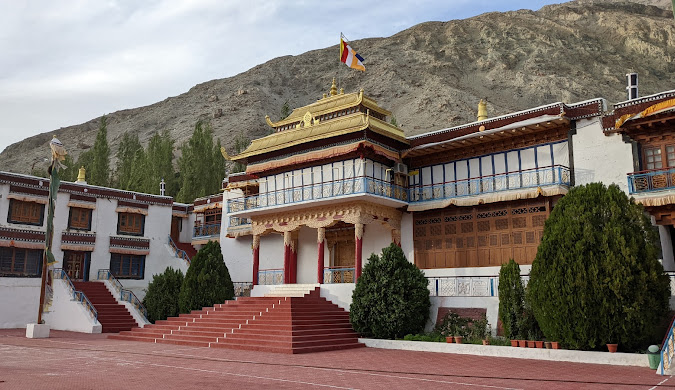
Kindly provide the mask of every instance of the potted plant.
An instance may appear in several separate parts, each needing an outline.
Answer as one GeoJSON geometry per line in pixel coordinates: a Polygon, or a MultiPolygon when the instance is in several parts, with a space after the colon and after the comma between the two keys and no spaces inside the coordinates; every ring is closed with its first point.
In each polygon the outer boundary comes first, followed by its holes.
{"type": "Polygon", "coordinates": [[[468,323],[468,319],[461,317],[456,313],[452,312],[448,312],[443,319],[440,325],[437,325],[436,330],[437,332],[446,337],[446,342],[449,343],[462,343],[462,339],[466,332],[466,324],[468,323]]]}
{"type": "Polygon", "coordinates": [[[453,343],[454,341],[454,337],[452,336],[446,336],[445,339],[446,339],[446,343],[453,343]]]}
{"type": "Polygon", "coordinates": [[[511,339],[510,342],[511,342],[511,346],[514,347],[518,347],[518,340],[516,339],[511,339]]]}
{"type": "Polygon", "coordinates": [[[544,342],[542,341],[535,341],[535,344],[536,348],[544,348],[544,342]]]}
{"type": "Polygon", "coordinates": [[[614,353],[617,352],[618,344],[616,343],[606,343],[608,350],[610,353],[614,353]]]}
{"type": "Polygon", "coordinates": [[[458,344],[462,344],[463,342],[463,336],[454,336],[454,342],[458,344]]]}
{"type": "Polygon", "coordinates": [[[546,349],[552,349],[552,343],[549,341],[545,341],[544,344],[546,349]]]}
{"type": "Polygon", "coordinates": [[[555,341],[552,341],[551,343],[552,349],[560,349],[560,347],[559,342],[555,341]]]}

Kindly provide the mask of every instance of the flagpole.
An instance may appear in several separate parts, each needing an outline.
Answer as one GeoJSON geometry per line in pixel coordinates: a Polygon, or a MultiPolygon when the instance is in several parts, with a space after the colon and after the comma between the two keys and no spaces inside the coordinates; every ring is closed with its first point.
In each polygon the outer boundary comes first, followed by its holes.
{"type": "Polygon", "coordinates": [[[40,299],[37,323],[42,325],[42,316],[44,311],[46,286],[48,270],[48,262],[47,252],[51,250],[53,240],[54,230],[49,228],[50,223],[49,218],[54,216],[52,212],[50,211],[54,209],[52,197],[53,198],[52,190],[53,176],[52,172],[56,169],[56,159],[53,159],[49,169],[50,179],[48,210],[47,233],[45,239],[45,249],[43,252],[43,258],[40,293],[40,299]]]}

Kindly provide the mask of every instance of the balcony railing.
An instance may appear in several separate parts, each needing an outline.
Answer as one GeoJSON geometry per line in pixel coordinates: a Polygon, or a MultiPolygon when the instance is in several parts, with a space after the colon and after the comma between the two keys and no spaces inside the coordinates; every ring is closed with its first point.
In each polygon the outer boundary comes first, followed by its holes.
{"type": "Polygon", "coordinates": [[[570,185],[570,172],[568,167],[557,165],[547,167],[525,170],[514,172],[484,176],[479,178],[452,181],[436,184],[410,187],[410,202],[416,202],[445,199],[477,195],[511,190],[537,187],[547,185],[570,185]]]}
{"type": "Polygon", "coordinates": [[[176,257],[185,260],[189,266],[191,262],[191,260],[186,252],[178,247],[175,243],[170,235],[168,237],[168,241],[170,246],[174,252],[176,257]]]}
{"type": "Polygon", "coordinates": [[[337,267],[328,267],[324,269],[324,283],[327,284],[350,283],[354,283],[354,276],[355,268],[337,267]]]}
{"type": "Polygon", "coordinates": [[[231,216],[230,218],[229,216],[229,227],[233,228],[234,227],[239,227],[249,225],[251,225],[251,219],[247,218],[231,216]]]}
{"type": "MultiPolygon", "coordinates": [[[[435,297],[498,297],[499,276],[449,276],[447,277],[426,277],[429,281],[428,287],[430,291],[430,296],[435,297]]],[[[520,275],[525,286],[529,280],[529,275],[520,275]]]]}
{"type": "Polygon", "coordinates": [[[372,194],[402,201],[408,201],[408,192],[406,188],[386,181],[366,176],[342,179],[320,183],[267,192],[257,195],[241,198],[228,200],[227,212],[230,213],[267,207],[291,204],[306,201],[331,198],[355,194],[372,194]]]}
{"type": "Polygon", "coordinates": [[[221,224],[219,220],[218,222],[203,224],[195,221],[193,232],[193,238],[198,237],[204,237],[219,236],[220,234],[221,224]]]}
{"type": "Polygon", "coordinates": [[[253,284],[249,282],[233,282],[234,287],[235,297],[250,297],[251,291],[253,287],[253,284]]]}
{"type": "Polygon", "coordinates": [[[629,172],[628,177],[629,194],[657,191],[675,188],[675,168],[664,168],[660,169],[630,173],[629,172]]]}
{"type": "Polygon", "coordinates": [[[258,285],[279,285],[284,283],[284,273],[283,269],[269,269],[265,270],[258,270],[258,285]]]}

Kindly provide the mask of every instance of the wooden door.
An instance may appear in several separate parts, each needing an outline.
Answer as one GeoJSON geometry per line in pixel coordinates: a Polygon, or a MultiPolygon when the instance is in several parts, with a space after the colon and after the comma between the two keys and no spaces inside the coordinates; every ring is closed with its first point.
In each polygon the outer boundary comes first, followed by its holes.
{"type": "Polygon", "coordinates": [[[84,281],[85,261],[85,252],[66,251],[64,255],[64,269],[72,281],[84,281]]]}
{"type": "Polygon", "coordinates": [[[170,234],[173,241],[175,242],[179,242],[179,238],[181,219],[180,217],[172,216],[171,225],[171,230],[170,234]]]}

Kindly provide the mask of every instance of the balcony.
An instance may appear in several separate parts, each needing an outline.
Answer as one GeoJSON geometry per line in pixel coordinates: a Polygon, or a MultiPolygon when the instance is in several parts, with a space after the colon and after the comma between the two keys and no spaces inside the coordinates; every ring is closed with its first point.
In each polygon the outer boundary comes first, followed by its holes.
{"type": "Polygon", "coordinates": [[[636,194],[675,189],[675,168],[663,168],[659,169],[629,173],[628,176],[628,182],[629,192],[631,195],[636,194]]]}
{"type": "Polygon", "coordinates": [[[301,186],[285,189],[267,192],[257,195],[228,200],[227,212],[231,214],[276,207],[293,205],[332,199],[362,195],[368,196],[373,195],[391,200],[388,204],[398,207],[405,206],[408,199],[408,190],[404,187],[395,185],[390,182],[366,176],[348,178],[301,186]]]}
{"type": "Polygon", "coordinates": [[[557,165],[553,166],[485,176],[477,178],[453,181],[430,185],[414,186],[410,189],[410,203],[466,197],[522,189],[533,188],[552,185],[570,186],[570,172],[568,167],[557,165]]]}
{"type": "Polygon", "coordinates": [[[265,270],[258,270],[258,285],[277,285],[284,284],[284,269],[267,269],[265,270]]]}
{"type": "Polygon", "coordinates": [[[327,284],[350,283],[354,283],[354,278],[355,268],[351,267],[339,267],[326,267],[324,270],[324,283],[327,284]]]}
{"type": "Polygon", "coordinates": [[[247,218],[231,216],[229,218],[229,224],[227,228],[227,237],[234,238],[241,236],[248,235],[252,234],[252,226],[250,218],[247,218]]]}
{"type": "Polygon", "coordinates": [[[193,239],[198,238],[220,237],[221,221],[209,223],[203,223],[199,221],[196,221],[194,226],[193,233],[193,239]]]}

